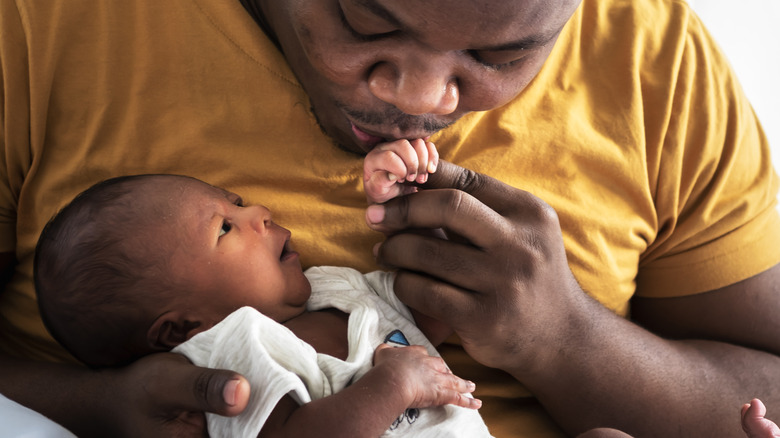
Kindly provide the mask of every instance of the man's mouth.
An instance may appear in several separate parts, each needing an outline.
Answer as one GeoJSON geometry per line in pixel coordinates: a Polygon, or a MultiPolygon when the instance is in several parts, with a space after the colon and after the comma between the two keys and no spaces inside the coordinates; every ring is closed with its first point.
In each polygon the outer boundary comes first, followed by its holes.
{"type": "Polygon", "coordinates": [[[353,123],[351,123],[351,130],[358,140],[362,143],[370,150],[379,143],[383,142],[388,140],[386,138],[371,134],[366,132],[357,126],[353,123]]]}
{"type": "Polygon", "coordinates": [[[337,107],[343,112],[350,125],[353,140],[359,148],[366,152],[374,148],[378,143],[404,139],[410,140],[428,137],[446,128],[456,121],[460,116],[450,115],[444,118],[431,115],[415,116],[408,115],[392,107],[381,111],[361,111],[353,109],[340,102],[336,102],[337,107]]]}

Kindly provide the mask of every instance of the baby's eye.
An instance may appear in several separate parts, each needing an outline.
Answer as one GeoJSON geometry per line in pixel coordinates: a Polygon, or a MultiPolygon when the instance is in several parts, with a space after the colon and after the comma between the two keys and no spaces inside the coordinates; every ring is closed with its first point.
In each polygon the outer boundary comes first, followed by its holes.
{"type": "Polygon", "coordinates": [[[227,233],[231,230],[232,226],[227,222],[223,222],[219,233],[219,237],[220,237],[227,233]]]}

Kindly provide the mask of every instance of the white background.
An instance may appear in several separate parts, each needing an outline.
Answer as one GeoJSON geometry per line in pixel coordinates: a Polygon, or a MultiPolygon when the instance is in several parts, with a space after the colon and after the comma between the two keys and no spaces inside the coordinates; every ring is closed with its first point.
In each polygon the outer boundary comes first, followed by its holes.
{"type": "Polygon", "coordinates": [[[689,3],[705,24],[731,63],[767,134],[772,151],[775,169],[780,171],[780,0],[689,0],[689,3]]]}

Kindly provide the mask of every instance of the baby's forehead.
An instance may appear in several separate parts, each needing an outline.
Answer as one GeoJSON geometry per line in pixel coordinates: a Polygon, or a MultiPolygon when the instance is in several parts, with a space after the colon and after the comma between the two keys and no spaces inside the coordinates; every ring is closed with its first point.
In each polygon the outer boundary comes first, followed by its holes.
{"type": "Polygon", "coordinates": [[[217,187],[198,179],[190,177],[177,175],[161,175],[151,178],[144,182],[143,187],[150,193],[173,200],[179,197],[186,197],[193,196],[205,198],[226,199],[232,199],[238,197],[237,195],[224,189],[217,187]]]}
{"type": "Polygon", "coordinates": [[[193,219],[201,222],[206,221],[216,215],[221,215],[225,213],[226,204],[235,204],[242,199],[236,194],[222,188],[214,186],[198,179],[186,177],[179,177],[169,181],[153,203],[158,205],[159,212],[165,212],[180,219],[193,219]]]}
{"type": "Polygon", "coordinates": [[[196,220],[201,221],[204,215],[211,215],[227,202],[236,195],[197,179],[178,175],[152,175],[137,181],[132,190],[126,193],[129,197],[128,202],[116,202],[115,207],[127,210],[132,222],[139,226],[159,232],[196,220]]]}

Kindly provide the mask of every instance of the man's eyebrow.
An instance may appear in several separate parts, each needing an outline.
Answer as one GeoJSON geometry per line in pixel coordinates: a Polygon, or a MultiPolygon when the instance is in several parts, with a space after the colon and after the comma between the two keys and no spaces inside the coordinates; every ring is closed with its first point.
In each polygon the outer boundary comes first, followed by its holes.
{"type": "MultiPolygon", "coordinates": [[[[563,28],[547,33],[543,33],[522,38],[518,40],[493,46],[480,47],[471,49],[477,51],[516,51],[533,49],[545,45],[557,36],[563,28]]],[[[396,27],[404,27],[403,23],[389,11],[375,0],[358,0],[356,3],[360,6],[365,8],[372,13],[396,27]]]]}
{"type": "Polygon", "coordinates": [[[376,2],[376,0],[359,0],[357,4],[365,8],[374,14],[390,23],[390,24],[394,26],[401,27],[404,25],[400,21],[383,6],[376,2]]]}
{"type": "Polygon", "coordinates": [[[559,34],[560,30],[558,30],[549,34],[538,34],[522,38],[518,40],[493,46],[489,46],[472,49],[478,51],[517,51],[533,49],[547,44],[559,34]]]}

